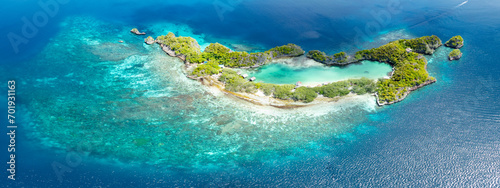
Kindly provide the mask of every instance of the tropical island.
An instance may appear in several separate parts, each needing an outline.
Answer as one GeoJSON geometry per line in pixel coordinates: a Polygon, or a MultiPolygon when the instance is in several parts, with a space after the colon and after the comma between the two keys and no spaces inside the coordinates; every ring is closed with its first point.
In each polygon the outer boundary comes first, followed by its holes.
{"type": "Polygon", "coordinates": [[[462,47],[463,47],[464,43],[464,41],[462,37],[458,35],[453,37],[445,43],[445,46],[453,48],[458,49],[462,47]]]}
{"type": "Polygon", "coordinates": [[[462,56],[463,55],[459,49],[455,49],[453,50],[449,53],[448,57],[450,61],[457,60],[459,60],[462,56]]]}
{"type": "MultiPolygon", "coordinates": [[[[296,84],[277,84],[254,82],[255,77],[250,78],[235,69],[255,68],[264,65],[281,58],[290,58],[304,55],[305,51],[299,46],[294,44],[289,44],[272,48],[264,52],[253,53],[234,51],[219,43],[212,43],[202,51],[197,41],[190,37],[176,36],[171,32],[166,35],[158,36],[155,40],[150,36],[144,40],[148,44],[158,43],[161,49],[170,56],[180,58],[186,64],[187,77],[201,82],[206,85],[217,87],[224,92],[245,100],[259,104],[286,108],[304,106],[325,101],[335,101],[346,95],[360,95],[369,93],[375,95],[378,106],[391,104],[401,101],[412,91],[435,82],[435,78],[430,76],[426,70],[427,60],[423,55],[431,55],[439,47],[443,45],[441,40],[436,36],[426,36],[418,38],[397,40],[376,48],[359,51],[352,55],[342,52],[330,56],[323,52],[316,50],[308,51],[306,57],[329,66],[342,66],[366,60],[375,61],[390,64],[393,68],[393,72],[385,79],[372,80],[367,78],[351,79],[314,86],[302,86],[300,82],[296,84]]],[[[459,36],[455,36],[445,44],[450,47],[459,48],[463,46],[463,39],[459,36]]]]}

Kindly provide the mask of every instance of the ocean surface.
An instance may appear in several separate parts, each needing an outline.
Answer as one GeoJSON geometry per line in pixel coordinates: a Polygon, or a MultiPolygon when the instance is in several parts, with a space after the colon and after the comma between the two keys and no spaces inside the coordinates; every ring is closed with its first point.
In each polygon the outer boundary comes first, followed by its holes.
{"type": "MultiPolygon", "coordinates": [[[[497,62],[500,45],[500,2],[483,0],[418,1],[320,0],[301,1],[227,0],[203,1],[83,1],[61,0],[23,1],[5,0],[1,6],[0,71],[1,113],[7,114],[7,80],[16,80],[16,181],[8,179],[9,172],[3,169],[1,187],[500,187],[500,67],[497,62]],[[279,45],[294,43],[306,50],[320,50],[330,54],[345,51],[349,53],[378,46],[397,39],[436,35],[444,41],[458,34],[465,39],[462,60],[450,62],[446,58],[451,49],[442,47],[429,57],[427,70],[438,82],[411,93],[403,102],[378,108],[372,95],[365,95],[347,98],[338,102],[297,109],[280,109],[258,106],[226,96],[185,77],[182,62],[166,55],[156,46],[143,44],[144,37],[130,34],[129,30],[135,27],[153,37],[171,32],[177,35],[194,37],[202,47],[217,41],[235,50],[263,51],[279,45]]],[[[264,79],[276,73],[276,83],[295,82],[289,75],[298,77],[311,74],[309,82],[328,82],[349,78],[349,73],[369,74],[375,78],[386,75],[391,68],[376,64],[353,65],[341,70],[308,63],[305,67],[289,66],[299,61],[288,60],[286,64],[272,64],[256,72],[264,79]],[[342,77],[330,76],[330,71],[342,77]],[[354,67],[364,66],[363,71],[354,67]]],[[[2,128],[0,159],[7,170],[8,121],[4,119],[0,124],[2,128]]]]}

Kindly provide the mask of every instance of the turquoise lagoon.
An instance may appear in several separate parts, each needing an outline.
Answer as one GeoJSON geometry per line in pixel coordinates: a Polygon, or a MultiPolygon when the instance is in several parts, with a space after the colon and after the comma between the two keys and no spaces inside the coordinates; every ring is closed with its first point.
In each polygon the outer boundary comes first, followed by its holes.
{"type": "Polygon", "coordinates": [[[268,83],[281,84],[294,84],[299,81],[304,84],[310,85],[345,80],[352,78],[360,78],[364,77],[372,79],[376,79],[385,77],[392,71],[392,67],[385,63],[369,61],[362,61],[362,62],[340,67],[336,66],[326,66],[311,60],[304,60],[304,58],[295,58],[290,61],[282,62],[278,62],[271,64],[262,66],[252,71],[247,71],[250,76],[255,76],[257,81],[268,83]],[[300,62],[302,59],[303,63],[300,62]]]}

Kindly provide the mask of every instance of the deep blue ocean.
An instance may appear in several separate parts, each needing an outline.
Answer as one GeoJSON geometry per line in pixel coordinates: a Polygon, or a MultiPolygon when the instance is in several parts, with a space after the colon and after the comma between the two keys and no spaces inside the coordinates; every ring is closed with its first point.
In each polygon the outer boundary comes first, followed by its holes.
{"type": "Polygon", "coordinates": [[[415,1],[393,0],[372,1],[366,0],[312,0],[306,1],[286,0],[136,1],[98,1],[52,0],[26,1],[4,0],[1,7],[0,70],[1,114],[7,115],[7,80],[16,80],[16,181],[8,180],[8,154],[7,119],[1,120],[0,157],[2,169],[0,187],[500,187],[500,67],[498,63],[500,44],[500,2],[484,0],[415,1]],[[429,61],[427,70],[438,82],[411,93],[404,101],[390,106],[379,107],[362,102],[345,105],[322,107],[325,113],[310,116],[300,111],[277,110],[275,114],[263,110],[261,115],[245,105],[233,105],[235,101],[210,93],[200,85],[183,77],[180,61],[168,57],[156,47],[146,46],[142,38],[128,33],[134,26],[154,37],[171,31],[178,35],[195,37],[201,45],[216,41],[237,50],[258,51],[293,42],[307,51],[316,49],[332,54],[341,51],[353,52],[379,46],[393,40],[431,35],[437,35],[444,42],[453,36],[460,35],[464,38],[463,57],[458,61],[449,62],[446,58],[451,49],[440,47],[433,56],[425,56],[429,61]],[[26,24],[33,24],[35,30],[27,29],[26,24]]]}

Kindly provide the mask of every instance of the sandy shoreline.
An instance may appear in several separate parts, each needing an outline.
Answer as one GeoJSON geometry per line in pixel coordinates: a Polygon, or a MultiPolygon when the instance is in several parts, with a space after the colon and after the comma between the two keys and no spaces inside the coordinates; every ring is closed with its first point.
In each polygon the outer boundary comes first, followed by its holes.
{"type": "MultiPolygon", "coordinates": [[[[222,82],[218,81],[218,75],[209,76],[196,78],[187,76],[188,78],[199,81],[204,85],[217,90],[223,93],[227,96],[241,100],[244,100],[253,104],[264,106],[269,106],[286,109],[291,108],[295,108],[313,106],[326,103],[337,102],[360,95],[350,93],[346,96],[331,98],[325,97],[320,95],[313,101],[309,103],[299,102],[301,101],[295,101],[291,99],[287,100],[278,99],[271,96],[265,96],[261,90],[255,93],[248,93],[234,92],[226,90],[225,86],[222,82]]],[[[373,99],[374,103],[376,100],[373,95],[368,95],[373,99]]]]}

